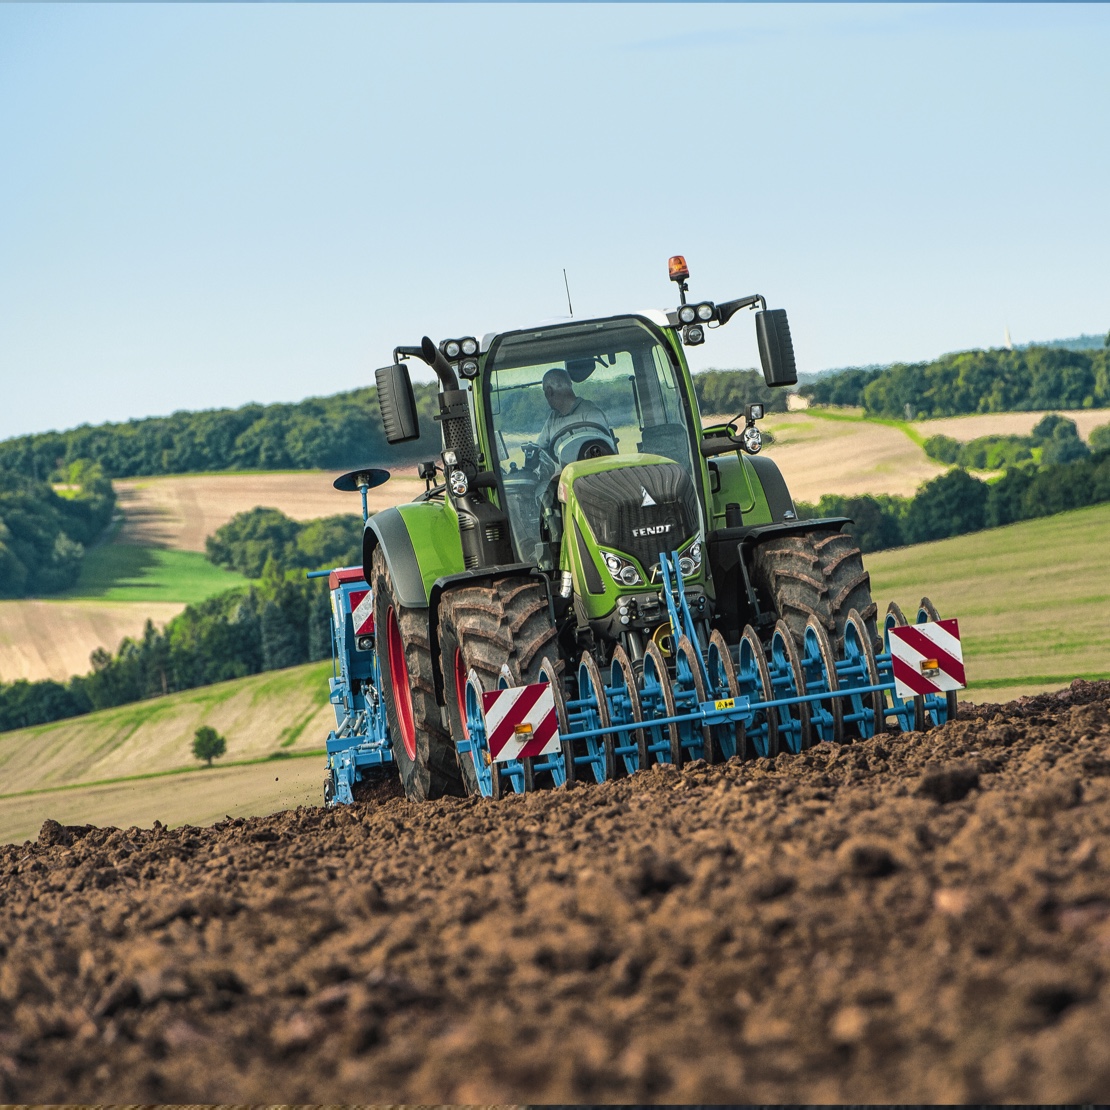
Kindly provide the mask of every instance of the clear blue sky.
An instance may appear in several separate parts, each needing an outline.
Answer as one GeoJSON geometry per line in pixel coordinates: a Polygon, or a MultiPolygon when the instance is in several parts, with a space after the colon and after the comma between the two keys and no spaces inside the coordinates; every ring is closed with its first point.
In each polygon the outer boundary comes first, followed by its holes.
{"type": "MultiPolygon", "coordinates": [[[[672,252],[688,256],[694,296],[721,299],[758,291],[789,313],[802,370],[932,357],[957,348],[1000,345],[1007,324],[1016,343],[1110,329],[1110,7],[1103,5],[197,5],[0,4],[0,436],[113,419],[326,394],[368,383],[395,344],[516,326],[565,311],[564,266],[578,316],[674,304],[664,265],[672,252]]],[[[695,367],[756,364],[750,317],[742,316],[696,352],[695,367]]]]}

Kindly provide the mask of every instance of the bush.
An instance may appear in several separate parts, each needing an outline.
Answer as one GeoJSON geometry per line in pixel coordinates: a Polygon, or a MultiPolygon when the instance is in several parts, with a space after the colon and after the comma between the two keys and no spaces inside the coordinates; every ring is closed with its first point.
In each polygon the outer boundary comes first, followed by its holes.
{"type": "Polygon", "coordinates": [[[962,445],[952,437],[939,434],[929,437],[924,441],[923,448],[927,456],[939,462],[951,465],[958,461],[962,445]]]}
{"type": "Polygon", "coordinates": [[[206,760],[208,766],[212,766],[212,760],[225,754],[226,744],[224,737],[209,726],[201,726],[196,730],[192,746],[193,755],[199,760],[206,760]]]}
{"type": "Polygon", "coordinates": [[[903,525],[903,534],[906,542],[913,544],[976,531],[984,527],[986,518],[987,486],[964,471],[957,468],[924,484],[909,505],[903,525]]]}
{"type": "Polygon", "coordinates": [[[262,577],[271,559],[279,574],[287,570],[352,565],[361,562],[363,525],[361,515],[345,514],[304,522],[294,521],[278,510],[260,507],[236,515],[206,540],[206,555],[211,562],[255,579],[262,577]]]}
{"type": "Polygon", "coordinates": [[[1088,446],[1092,452],[1097,452],[1110,450],[1110,423],[1093,428],[1088,438],[1088,446]]]}

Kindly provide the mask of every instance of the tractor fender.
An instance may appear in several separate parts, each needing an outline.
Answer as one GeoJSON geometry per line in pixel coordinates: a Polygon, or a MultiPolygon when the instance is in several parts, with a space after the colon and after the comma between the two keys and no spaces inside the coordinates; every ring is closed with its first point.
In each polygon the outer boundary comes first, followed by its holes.
{"type": "Polygon", "coordinates": [[[502,577],[521,575],[535,577],[543,582],[547,590],[549,604],[552,608],[552,619],[554,623],[554,605],[549,578],[530,563],[515,563],[475,569],[440,577],[431,587],[429,602],[429,629],[434,686],[437,703],[441,706],[445,706],[444,679],[438,635],[438,610],[443,594],[454,587],[492,581],[502,577]]]}
{"type": "Polygon", "coordinates": [[[796,520],[796,509],[785,481],[777,464],[770,458],[757,454],[748,459],[763,489],[773,521],[777,523],[796,520]]]}
{"type": "Polygon", "coordinates": [[[366,523],[363,536],[363,571],[365,579],[370,582],[372,554],[376,547],[382,546],[399,604],[410,609],[424,609],[428,607],[428,598],[408,526],[397,506],[376,512],[366,523]]]}

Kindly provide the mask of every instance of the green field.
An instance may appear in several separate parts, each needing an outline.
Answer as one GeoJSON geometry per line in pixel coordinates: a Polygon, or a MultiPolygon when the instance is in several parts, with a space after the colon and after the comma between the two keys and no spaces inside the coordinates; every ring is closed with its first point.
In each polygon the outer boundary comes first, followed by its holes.
{"type": "Polygon", "coordinates": [[[931,597],[943,616],[959,617],[972,699],[979,701],[998,701],[1063,685],[1075,677],[1110,679],[1110,503],[942,541],[872,554],[865,559],[872,576],[872,592],[882,612],[890,599],[898,602],[911,620],[922,593],[931,597]]]}
{"type": "Polygon", "coordinates": [[[200,602],[236,586],[246,585],[248,580],[241,575],[213,566],[202,553],[133,545],[105,544],[89,551],[83,561],[77,583],[58,597],[66,599],[82,599],[118,602],[160,602],[190,604],[200,602]]]}

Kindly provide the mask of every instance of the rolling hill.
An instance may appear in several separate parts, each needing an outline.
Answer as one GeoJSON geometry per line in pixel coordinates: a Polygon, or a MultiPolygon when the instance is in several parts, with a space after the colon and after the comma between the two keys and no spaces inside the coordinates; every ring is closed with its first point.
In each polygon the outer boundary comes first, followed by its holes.
{"type": "MultiPolygon", "coordinates": [[[[131,825],[159,819],[168,824],[202,824],[224,816],[256,815],[320,801],[324,761],[320,750],[334,719],[327,698],[327,662],[263,674],[0,736],[0,844],[31,837],[48,816],[67,823],[131,825]],[[200,724],[210,724],[228,737],[225,764],[203,769],[190,758],[191,736],[200,724]]],[[[867,562],[880,612],[894,599],[909,613],[926,593],[946,616],[959,617],[971,687],[965,697],[973,701],[1001,701],[1066,685],[1073,677],[1110,678],[1110,627],[1105,618],[1110,597],[1110,566],[1105,558],[1105,538],[1110,532],[1110,503],[963,537],[872,555],[867,562]]]]}

